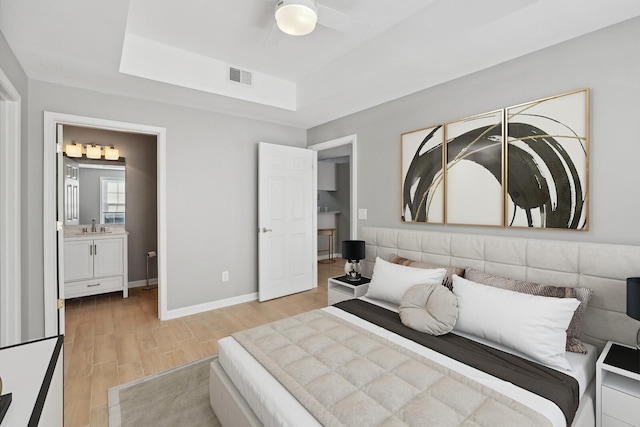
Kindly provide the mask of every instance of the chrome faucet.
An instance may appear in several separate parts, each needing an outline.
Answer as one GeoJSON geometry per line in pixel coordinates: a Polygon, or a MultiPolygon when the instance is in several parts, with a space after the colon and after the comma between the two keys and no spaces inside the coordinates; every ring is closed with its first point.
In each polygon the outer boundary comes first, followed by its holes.
{"type": "Polygon", "coordinates": [[[94,217],[92,220],[91,232],[93,233],[97,232],[96,224],[96,220],[94,217]]]}

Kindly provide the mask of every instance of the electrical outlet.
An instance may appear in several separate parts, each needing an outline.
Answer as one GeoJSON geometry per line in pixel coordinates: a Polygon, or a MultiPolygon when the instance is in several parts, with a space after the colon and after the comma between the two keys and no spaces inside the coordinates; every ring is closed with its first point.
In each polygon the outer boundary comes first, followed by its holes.
{"type": "Polygon", "coordinates": [[[228,282],[229,280],[229,272],[227,271],[223,271],[222,274],[222,281],[224,282],[228,282]]]}
{"type": "Polygon", "coordinates": [[[367,209],[358,209],[358,219],[362,220],[366,220],[367,218],[367,209]]]}

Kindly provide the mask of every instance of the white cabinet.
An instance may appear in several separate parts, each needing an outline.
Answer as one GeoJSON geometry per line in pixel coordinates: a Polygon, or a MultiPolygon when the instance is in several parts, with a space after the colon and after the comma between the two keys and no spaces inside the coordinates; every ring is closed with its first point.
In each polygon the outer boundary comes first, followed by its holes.
{"type": "Polygon", "coordinates": [[[328,305],[332,305],[345,300],[357,298],[366,295],[369,286],[370,279],[364,276],[358,281],[349,281],[346,276],[339,276],[339,277],[328,278],[328,305]]]}
{"type": "Polygon", "coordinates": [[[64,260],[65,298],[70,298],[98,294],[107,292],[122,291],[125,299],[128,295],[127,248],[127,235],[122,233],[117,235],[85,236],[74,238],[66,238],[64,245],[64,260]]]}
{"type": "Polygon", "coordinates": [[[336,176],[336,164],[332,162],[322,161],[317,161],[318,171],[318,178],[317,182],[318,186],[318,190],[327,191],[337,191],[336,176]]]}
{"type": "Polygon", "coordinates": [[[639,355],[636,349],[619,344],[609,342],[605,347],[596,364],[596,426],[601,427],[615,427],[619,426],[630,427],[640,427],[640,376],[639,355]]]}

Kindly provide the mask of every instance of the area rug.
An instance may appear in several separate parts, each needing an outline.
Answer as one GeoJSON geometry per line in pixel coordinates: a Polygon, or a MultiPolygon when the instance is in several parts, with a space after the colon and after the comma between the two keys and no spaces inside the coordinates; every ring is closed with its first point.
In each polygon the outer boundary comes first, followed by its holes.
{"type": "Polygon", "coordinates": [[[109,389],[108,393],[109,421],[109,427],[175,426],[188,427],[221,426],[209,404],[209,366],[214,357],[208,357],[109,389]]]}

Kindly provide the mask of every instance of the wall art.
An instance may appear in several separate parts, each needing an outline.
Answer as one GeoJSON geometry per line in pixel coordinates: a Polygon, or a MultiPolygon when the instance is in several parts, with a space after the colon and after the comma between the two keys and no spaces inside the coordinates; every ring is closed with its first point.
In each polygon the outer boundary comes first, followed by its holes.
{"type": "Polygon", "coordinates": [[[507,208],[506,226],[558,229],[588,230],[588,210],[589,90],[585,89],[506,108],[507,156],[507,191],[505,196],[507,208]]]}
{"type": "Polygon", "coordinates": [[[444,223],[444,180],[443,157],[444,125],[436,126],[401,134],[401,181],[402,207],[401,220],[407,222],[438,223],[444,223]]]}
{"type": "Polygon", "coordinates": [[[503,110],[498,110],[446,124],[446,223],[451,224],[503,226],[504,222],[503,187],[503,110]]]}

